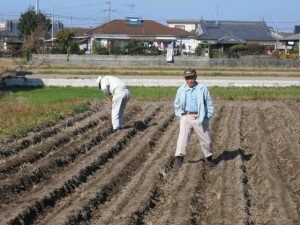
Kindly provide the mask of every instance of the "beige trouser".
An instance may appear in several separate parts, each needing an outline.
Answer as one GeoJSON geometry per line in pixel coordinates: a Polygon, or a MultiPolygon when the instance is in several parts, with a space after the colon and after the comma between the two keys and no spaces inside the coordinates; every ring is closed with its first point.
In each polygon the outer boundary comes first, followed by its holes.
{"type": "Polygon", "coordinates": [[[175,156],[184,156],[186,153],[186,148],[189,142],[192,130],[193,129],[198,139],[204,155],[206,158],[212,155],[211,146],[211,142],[209,130],[209,121],[206,117],[201,125],[198,124],[198,120],[196,115],[185,115],[181,117],[180,122],[180,128],[176,151],[175,156]]]}
{"type": "Polygon", "coordinates": [[[126,105],[130,98],[130,94],[128,90],[123,88],[118,90],[113,94],[112,103],[112,115],[111,120],[112,118],[112,123],[113,129],[120,128],[124,127],[123,126],[123,117],[126,105]]]}

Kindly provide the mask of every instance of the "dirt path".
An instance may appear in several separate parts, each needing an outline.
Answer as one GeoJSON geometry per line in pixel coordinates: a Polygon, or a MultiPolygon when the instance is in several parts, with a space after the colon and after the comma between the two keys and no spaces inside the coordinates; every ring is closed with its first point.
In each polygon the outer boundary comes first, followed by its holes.
{"type": "Polygon", "coordinates": [[[178,133],[178,119],[174,117],[172,102],[150,103],[130,102],[125,113],[125,129],[117,133],[112,133],[110,125],[110,104],[96,101],[89,110],[45,129],[41,132],[31,134],[21,139],[10,141],[0,147],[0,224],[143,224],[147,225],[220,224],[300,224],[300,113],[300,104],[285,102],[215,102],[215,116],[209,121],[217,167],[213,169],[206,166],[197,138],[192,134],[183,169],[173,172],[174,155],[178,133]]]}

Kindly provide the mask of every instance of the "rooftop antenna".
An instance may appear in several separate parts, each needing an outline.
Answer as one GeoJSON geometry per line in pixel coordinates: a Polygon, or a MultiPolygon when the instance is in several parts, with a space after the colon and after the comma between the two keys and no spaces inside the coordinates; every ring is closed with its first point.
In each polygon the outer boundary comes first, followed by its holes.
{"type": "Polygon", "coordinates": [[[217,4],[216,8],[217,6],[216,13],[216,20],[218,21],[219,20],[218,16],[219,12],[219,6],[217,4]]]}
{"type": "Polygon", "coordinates": [[[133,13],[133,9],[135,5],[133,4],[127,4],[130,8],[130,14],[132,17],[133,13]]]}

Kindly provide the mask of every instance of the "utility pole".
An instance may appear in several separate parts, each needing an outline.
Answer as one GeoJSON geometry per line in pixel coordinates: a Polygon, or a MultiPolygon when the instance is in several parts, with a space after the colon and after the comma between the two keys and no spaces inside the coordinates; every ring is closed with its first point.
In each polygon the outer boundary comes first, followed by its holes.
{"type": "Polygon", "coordinates": [[[54,6],[53,4],[52,11],[52,33],[51,31],[52,35],[52,44],[53,46],[54,34],[54,6]]]}
{"type": "Polygon", "coordinates": [[[39,12],[39,0],[36,0],[36,14],[40,13],[39,12]]]}
{"type": "Polygon", "coordinates": [[[108,10],[104,10],[104,11],[108,11],[108,20],[110,23],[111,13],[112,11],[116,11],[114,10],[112,10],[111,7],[111,1],[109,1],[105,3],[109,5],[109,6],[108,10]]]}

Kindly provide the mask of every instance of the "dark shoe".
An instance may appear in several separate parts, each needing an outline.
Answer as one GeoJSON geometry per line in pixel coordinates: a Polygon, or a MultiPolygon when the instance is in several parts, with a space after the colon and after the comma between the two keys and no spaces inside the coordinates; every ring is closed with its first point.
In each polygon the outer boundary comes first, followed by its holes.
{"type": "Polygon", "coordinates": [[[113,129],[113,133],[115,133],[123,129],[119,127],[115,129],[113,129]]]}
{"type": "Polygon", "coordinates": [[[207,165],[210,167],[215,167],[216,165],[216,164],[212,158],[212,156],[210,156],[206,158],[207,165]]]}
{"type": "Polygon", "coordinates": [[[183,164],[184,158],[183,156],[176,156],[174,165],[174,169],[177,170],[181,168],[183,164]]]}

